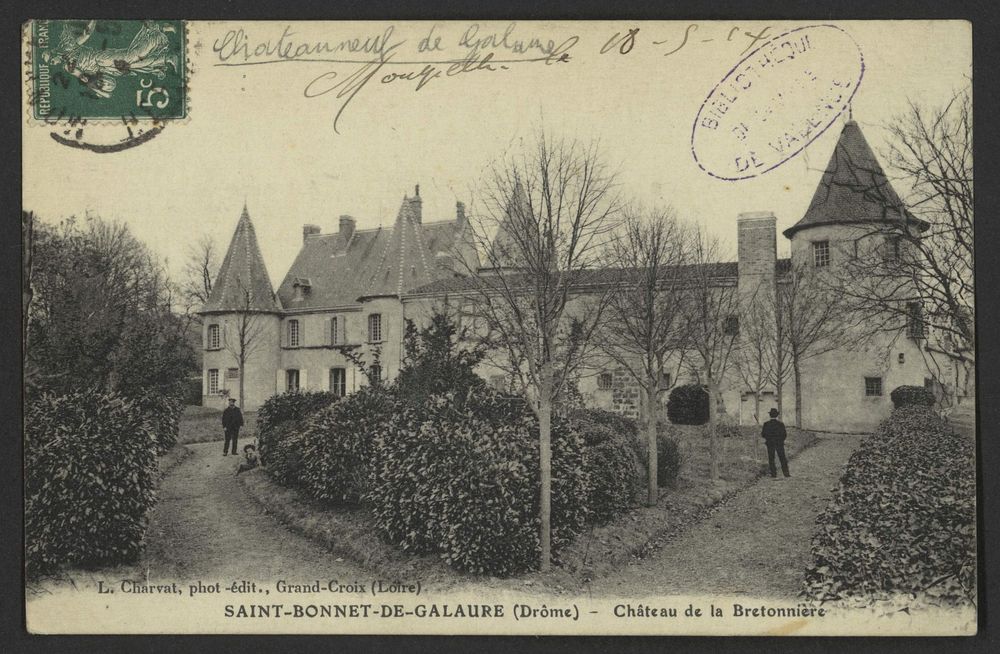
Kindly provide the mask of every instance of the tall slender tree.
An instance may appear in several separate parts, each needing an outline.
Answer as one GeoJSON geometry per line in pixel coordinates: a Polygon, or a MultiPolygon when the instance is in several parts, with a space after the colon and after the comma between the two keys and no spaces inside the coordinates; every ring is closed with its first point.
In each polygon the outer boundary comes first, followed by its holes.
{"type": "Polygon", "coordinates": [[[686,281],[685,322],[687,366],[693,376],[707,387],[709,398],[709,417],[707,427],[709,435],[710,463],[709,477],[714,480],[719,479],[719,464],[717,422],[718,405],[721,400],[721,386],[733,363],[734,355],[739,343],[741,303],[736,279],[727,279],[720,266],[720,245],[717,239],[698,228],[691,241],[691,265],[687,267],[686,281]]]}
{"type": "Polygon", "coordinates": [[[553,406],[592,350],[592,337],[601,320],[608,295],[601,292],[596,272],[602,249],[618,218],[619,208],[614,175],[604,162],[596,143],[586,144],[541,133],[524,149],[501,158],[490,169],[482,192],[483,202],[472,228],[476,244],[490,273],[470,275],[479,312],[504,359],[495,359],[526,396],[539,420],[540,498],[540,569],[548,570],[551,563],[551,430],[553,406]]]}
{"type": "Polygon", "coordinates": [[[685,331],[684,311],[686,276],[685,266],[689,258],[689,232],[677,219],[673,210],[630,208],[625,211],[621,229],[609,246],[609,268],[617,273],[616,288],[607,304],[606,320],[601,330],[601,350],[636,381],[642,392],[642,419],[646,433],[648,455],[647,504],[654,507],[658,500],[657,469],[657,420],[660,395],[667,389],[661,382],[669,365],[674,380],[683,362],[685,331]]]}

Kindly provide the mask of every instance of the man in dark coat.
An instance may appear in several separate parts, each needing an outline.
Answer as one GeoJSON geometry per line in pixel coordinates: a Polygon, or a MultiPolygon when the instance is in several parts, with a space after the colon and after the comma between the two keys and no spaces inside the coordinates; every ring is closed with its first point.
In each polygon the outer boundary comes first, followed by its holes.
{"type": "Polygon", "coordinates": [[[223,411],[222,418],[222,422],[225,432],[224,456],[229,453],[230,442],[232,444],[231,449],[233,455],[237,455],[237,444],[239,429],[243,426],[244,422],[241,411],[236,405],[236,399],[230,398],[228,407],[223,411]]]}
{"type": "Polygon", "coordinates": [[[787,435],[785,425],[776,418],[780,414],[776,408],[772,408],[769,412],[771,419],[765,422],[762,427],[762,436],[765,440],[768,456],[768,461],[771,478],[776,478],[777,474],[775,463],[775,453],[779,458],[783,474],[786,478],[790,476],[784,445],[785,440],[787,435]]]}

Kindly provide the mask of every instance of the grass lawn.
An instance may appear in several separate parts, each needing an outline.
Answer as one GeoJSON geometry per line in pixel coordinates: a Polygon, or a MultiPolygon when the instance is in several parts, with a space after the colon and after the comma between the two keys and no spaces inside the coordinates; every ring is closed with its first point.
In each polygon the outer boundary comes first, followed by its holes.
{"type": "MultiPolygon", "coordinates": [[[[222,411],[214,408],[192,405],[186,405],[181,416],[178,443],[186,444],[224,440],[224,433],[221,422],[222,411]]],[[[245,425],[241,430],[240,436],[241,444],[244,440],[247,442],[256,437],[256,412],[243,412],[245,425]]]]}

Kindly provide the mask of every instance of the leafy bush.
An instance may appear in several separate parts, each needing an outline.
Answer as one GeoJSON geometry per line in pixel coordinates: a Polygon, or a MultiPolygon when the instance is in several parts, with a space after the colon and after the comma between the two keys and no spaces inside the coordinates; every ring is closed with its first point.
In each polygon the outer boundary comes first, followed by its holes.
{"type": "Polygon", "coordinates": [[[677,441],[671,436],[672,431],[660,428],[657,435],[657,483],[659,487],[674,488],[682,466],[682,456],[677,441]]]}
{"type": "Polygon", "coordinates": [[[264,402],[258,410],[257,418],[258,446],[261,461],[271,473],[271,457],[279,437],[296,430],[298,426],[321,409],[337,400],[337,396],[331,392],[317,391],[292,391],[273,396],[264,402]],[[284,423],[291,423],[292,427],[284,423]]]}
{"type": "Polygon", "coordinates": [[[895,388],[890,394],[890,398],[895,409],[907,406],[920,406],[933,407],[935,403],[935,395],[928,389],[921,386],[909,386],[905,385],[895,388]]]}
{"type": "Polygon", "coordinates": [[[259,432],[266,430],[273,426],[288,421],[303,421],[314,413],[337,400],[337,396],[333,392],[323,391],[289,391],[271,397],[261,405],[258,411],[257,424],[259,432]]]}
{"type": "Polygon", "coordinates": [[[639,440],[638,429],[635,421],[611,412],[595,409],[586,409],[573,412],[570,418],[570,427],[580,434],[585,446],[584,466],[588,481],[587,504],[589,521],[600,524],[605,523],[627,512],[632,505],[636,493],[641,491],[646,457],[645,450],[639,440]]]}
{"type": "Polygon", "coordinates": [[[179,398],[151,392],[134,399],[136,410],[149,420],[156,438],[158,454],[163,454],[175,445],[178,437],[180,416],[183,410],[183,404],[179,398]]]}
{"type": "Polygon", "coordinates": [[[396,411],[394,397],[380,388],[366,387],[338,402],[319,410],[302,427],[301,439],[303,462],[301,472],[301,483],[315,499],[338,504],[359,504],[365,495],[369,479],[371,463],[373,459],[376,435],[385,428],[385,422],[393,417],[396,411]]]}
{"type": "Polygon", "coordinates": [[[850,458],[830,506],[816,519],[820,527],[812,543],[813,564],[807,569],[805,595],[818,600],[853,599],[871,603],[898,593],[914,594],[933,603],[951,604],[975,600],[976,534],[974,442],[954,432],[931,409],[915,405],[895,410],[850,458]]]}
{"type": "Polygon", "coordinates": [[[706,423],[709,417],[709,398],[707,389],[704,385],[690,384],[677,386],[670,392],[667,405],[667,417],[673,424],[698,425],[706,423]]]}
{"type": "Polygon", "coordinates": [[[259,438],[258,443],[262,462],[266,463],[266,472],[278,483],[287,486],[296,487],[301,486],[304,466],[303,437],[303,432],[298,422],[294,421],[285,421],[268,429],[267,447],[264,446],[264,441],[259,438]],[[263,452],[267,452],[265,460],[263,452]]]}
{"type": "Polygon", "coordinates": [[[25,553],[28,574],[32,576],[66,565],[93,565],[129,561],[139,554],[147,524],[147,512],[155,503],[154,489],[156,470],[156,436],[151,423],[134,404],[116,395],[86,391],[60,396],[46,394],[33,398],[25,407],[25,553]]]}
{"type": "MultiPolygon", "coordinates": [[[[390,542],[410,552],[438,552],[451,567],[471,572],[507,575],[535,566],[539,556],[539,500],[538,421],[523,400],[506,397],[483,387],[457,402],[453,396],[433,396],[421,405],[402,405],[377,438],[376,464],[368,496],[377,529],[390,542]]],[[[587,480],[583,470],[583,445],[579,436],[564,419],[552,418],[552,549],[555,554],[583,528],[586,512],[584,501],[587,480]]]]}

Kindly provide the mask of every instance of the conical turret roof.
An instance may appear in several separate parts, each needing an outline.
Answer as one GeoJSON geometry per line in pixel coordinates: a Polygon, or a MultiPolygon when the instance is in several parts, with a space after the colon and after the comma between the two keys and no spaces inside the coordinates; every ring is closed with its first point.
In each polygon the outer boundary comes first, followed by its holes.
{"type": "Polygon", "coordinates": [[[822,225],[871,223],[896,223],[904,221],[922,230],[927,228],[927,224],[911,215],[892,186],[857,123],[851,119],[844,125],[837,144],[805,215],[793,226],[782,233],[789,238],[797,232],[807,228],[822,225]]]}
{"type": "Polygon", "coordinates": [[[215,312],[249,310],[272,312],[280,311],[259,246],[254,227],[245,204],[243,210],[208,300],[201,312],[215,312]]]}
{"type": "Polygon", "coordinates": [[[415,197],[404,197],[392,230],[382,247],[364,273],[365,289],[361,297],[398,296],[407,290],[427,284],[440,276],[435,270],[435,258],[425,242],[422,225],[422,202],[418,188],[415,197]]]}

